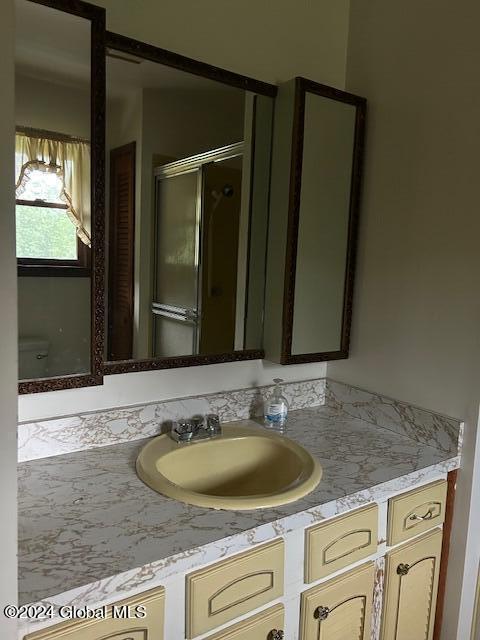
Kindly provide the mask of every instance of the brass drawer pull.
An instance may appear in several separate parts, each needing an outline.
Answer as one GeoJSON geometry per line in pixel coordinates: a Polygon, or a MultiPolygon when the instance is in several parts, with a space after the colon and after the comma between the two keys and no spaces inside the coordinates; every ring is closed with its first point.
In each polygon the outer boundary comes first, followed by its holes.
{"type": "Polygon", "coordinates": [[[282,630],[272,629],[269,634],[268,636],[268,640],[284,640],[284,631],[282,630]]]}
{"type": "Polygon", "coordinates": [[[329,607],[321,606],[320,606],[316,608],[314,613],[314,617],[319,620],[322,621],[327,619],[330,613],[330,611],[329,607]]]}
{"type": "Polygon", "coordinates": [[[432,507],[430,507],[423,517],[416,514],[415,513],[410,516],[409,519],[413,521],[425,521],[430,520],[432,519],[434,515],[434,511],[432,507]]]}
{"type": "Polygon", "coordinates": [[[404,576],[408,574],[410,569],[410,565],[408,564],[400,563],[397,568],[397,574],[401,576],[404,576]]]}

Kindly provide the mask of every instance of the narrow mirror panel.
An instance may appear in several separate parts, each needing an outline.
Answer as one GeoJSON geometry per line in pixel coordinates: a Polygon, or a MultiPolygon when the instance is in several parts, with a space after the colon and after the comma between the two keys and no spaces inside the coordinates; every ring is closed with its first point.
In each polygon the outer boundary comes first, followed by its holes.
{"type": "Polygon", "coordinates": [[[16,58],[15,67],[16,99],[16,147],[15,156],[17,252],[18,264],[19,380],[29,380],[90,373],[91,369],[91,258],[92,226],[90,173],[91,169],[91,87],[91,24],[89,20],[26,0],[16,0],[16,58]]]}
{"type": "Polygon", "coordinates": [[[286,365],[348,358],[352,306],[366,103],[364,98],[300,77],[280,85],[276,102],[275,113],[266,289],[264,346],[267,359],[286,365]]]}
{"type": "Polygon", "coordinates": [[[299,213],[291,355],[339,351],[342,346],[342,332],[350,211],[350,199],[356,115],[356,106],[315,94],[307,92],[305,96],[304,134],[302,162],[302,176],[299,213]]]}

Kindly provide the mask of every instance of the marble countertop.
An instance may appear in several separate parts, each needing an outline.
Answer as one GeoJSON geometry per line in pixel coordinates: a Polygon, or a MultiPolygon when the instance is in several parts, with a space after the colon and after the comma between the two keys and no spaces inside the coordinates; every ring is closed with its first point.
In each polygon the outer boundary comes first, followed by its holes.
{"type": "MultiPolygon", "coordinates": [[[[147,440],[140,440],[26,462],[19,464],[19,603],[46,601],[67,592],[86,601],[125,592],[130,588],[150,588],[149,579],[175,559],[188,557],[200,548],[243,535],[250,545],[298,526],[303,526],[368,501],[378,499],[388,491],[400,490],[433,475],[446,472],[458,466],[458,458],[450,446],[442,445],[443,433],[433,438],[431,430],[422,443],[409,435],[374,424],[373,417],[354,417],[351,411],[333,404],[290,412],[287,435],[307,448],[322,464],[324,473],[321,483],[313,492],[294,503],[270,509],[236,512],[211,510],[187,505],[157,494],[138,479],[135,472],[136,455],[147,440]],[[121,587],[113,578],[123,575],[121,587]]],[[[218,557],[228,552],[225,544],[218,557]]],[[[209,561],[210,556],[203,554],[202,562],[209,561]]]]}

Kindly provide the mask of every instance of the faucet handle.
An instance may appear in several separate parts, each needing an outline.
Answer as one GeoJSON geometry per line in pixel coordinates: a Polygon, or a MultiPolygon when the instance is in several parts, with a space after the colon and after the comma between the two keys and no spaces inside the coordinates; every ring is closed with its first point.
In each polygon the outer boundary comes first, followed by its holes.
{"type": "Polygon", "coordinates": [[[184,420],[182,421],[172,421],[172,437],[178,442],[184,442],[192,440],[194,436],[199,430],[199,425],[194,422],[184,420]]]}
{"type": "Polygon", "coordinates": [[[206,415],[206,425],[205,429],[209,432],[213,434],[220,434],[221,432],[220,419],[218,414],[211,413],[206,415]]]}

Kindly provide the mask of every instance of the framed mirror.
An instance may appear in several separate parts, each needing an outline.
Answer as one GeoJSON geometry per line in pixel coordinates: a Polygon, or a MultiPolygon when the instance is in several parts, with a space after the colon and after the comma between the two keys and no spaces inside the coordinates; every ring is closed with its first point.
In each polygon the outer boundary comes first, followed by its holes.
{"type": "Polygon", "coordinates": [[[106,128],[107,185],[107,288],[105,374],[262,358],[263,321],[271,143],[275,87],[107,31],[106,40],[107,110],[106,128]]]}
{"type": "Polygon", "coordinates": [[[269,263],[267,279],[266,324],[269,329],[265,336],[267,357],[282,364],[291,364],[348,358],[351,318],[366,105],[364,98],[302,78],[297,78],[279,87],[274,137],[273,186],[269,246],[269,263]]]}
{"type": "Polygon", "coordinates": [[[15,70],[16,96],[16,147],[15,151],[16,181],[16,234],[18,269],[19,377],[19,393],[30,393],[96,385],[102,382],[104,309],[104,152],[105,62],[104,58],[105,12],[102,8],[77,0],[16,0],[16,47],[15,70]]]}

